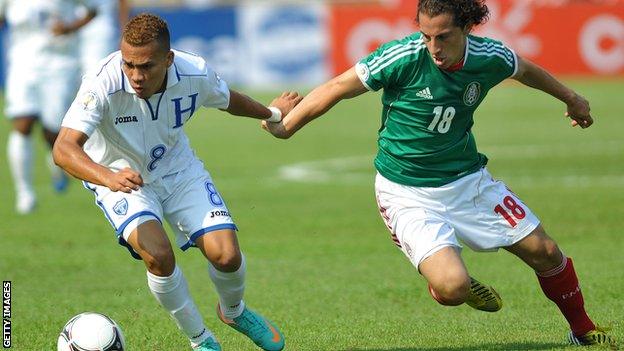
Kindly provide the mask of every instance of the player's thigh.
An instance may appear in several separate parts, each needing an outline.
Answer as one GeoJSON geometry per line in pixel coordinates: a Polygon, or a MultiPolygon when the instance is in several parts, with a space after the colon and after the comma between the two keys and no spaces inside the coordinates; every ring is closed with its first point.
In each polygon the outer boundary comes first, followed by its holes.
{"type": "Polygon", "coordinates": [[[156,218],[150,218],[130,231],[127,241],[136,253],[138,253],[148,266],[158,266],[158,268],[166,270],[165,274],[168,275],[172,272],[175,261],[173,251],[169,240],[167,234],[162,225],[156,218]]]}
{"type": "Polygon", "coordinates": [[[428,196],[427,191],[419,188],[407,186],[395,183],[378,174],[375,183],[375,188],[378,205],[382,218],[390,231],[392,239],[415,267],[420,268],[421,263],[426,259],[446,247],[462,249],[456,237],[454,228],[449,225],[448,221],[440,210],[439,202],[430,200],[436,196],[428,196]]]}
{"type": "Polygon", "coordinates": [[[466,245],[477,251],[494,251],[501,247],[506,247],[517,243],[536,229],[539,225],[539,220],[525,203],[502,182],[492,178],[487,169],[483,168],[457,187],[455,199],[450,203],[448,208],[451,224],[456,230],[458,235],[466,245]]]}
{"type": "MultiPolygon", "coordinates": [[[[183,250],[196,245],[197,238],[207,235],[212,235],[215,231],[228,230],[234,233],[237,228],[233,221],[225,202],[207,171],[203,168],[203,164],[196,159],[188,168],[174,175],[164,177],[163,182],[167,188],[171,190],[171,195],[163,204],[164,211],[167,221],[171,223],[176,236],[177,245],[183,250]]],[[[232,249],[239,250],[236,240],[223,240],[224,245],[215,247],[222,247],[228,250],[232,249]]]]}
{"type": "Polygon", "coordinates": [[[30,70],[26,70],[18,65],[11,64],[7,72],[7,77],[5,89],[5,102],[6,106],[5,110],[6,114],[9,119],[17,118],[27,116],[39,116],[41,109],[36,72],[30,70]]]}
{"type": "Polygon", "coordinates": [[[54,72],[47,76],[44,76],[40,84],[40,92],[42,109],[41,112],[41,122],[45,129],[52,132],[58,132],[63,118],[70,106],[77,92],[79,81],[79,72],[75,69],[70,70],[61,70],[54,72]]]}
{"type": "Polygon", "coordinates": [[[460,254],[460,250],[456,247],[451,246],[447,246],[436,252],[423,260],[420,264],[419,269],[421,273],[427,280],[432,287],[437,291],[451,291],[469,284],[470,279],[466,268],[460,254]]]}

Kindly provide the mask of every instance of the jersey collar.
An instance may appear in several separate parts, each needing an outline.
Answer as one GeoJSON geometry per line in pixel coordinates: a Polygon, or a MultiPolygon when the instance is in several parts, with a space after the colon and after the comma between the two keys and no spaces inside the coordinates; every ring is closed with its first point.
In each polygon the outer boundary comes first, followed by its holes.
{"type": "MultiPolygon", "coordinates": [[[[180,76],[177,69],[175,62],[167,69],[167,80],[166,89],[167,89],[177,84],[180,80],[180,76]]],[[[122,84],[124,91],[125,91],[131,94],[137,94],[129,83],[128,84],[129,79],[121,69],[122,79],[122,84]]]]}

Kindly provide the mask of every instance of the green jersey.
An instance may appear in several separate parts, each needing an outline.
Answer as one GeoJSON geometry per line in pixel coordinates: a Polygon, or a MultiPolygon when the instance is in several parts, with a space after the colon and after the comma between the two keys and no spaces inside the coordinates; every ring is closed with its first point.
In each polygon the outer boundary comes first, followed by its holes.
{"type": "Polygon", "coordinates": [[[375,166],[380,174],[395,182],[412,186],[439,187],[478,170],[487,163],[487,157],[477,151],[475,140],[471,131],[474,112],[489,90],[503,80],[515,74],[517,67],[517,58],[514,52],[496,40],[468,35],[463,67],[453,72],[441,70],[433,62],[420,33],[415,33],[407,37],[384,44],[356,65],[356,71],[360,79],[369,90],[384,89],[382,99],[383,106],[375,166]]]}

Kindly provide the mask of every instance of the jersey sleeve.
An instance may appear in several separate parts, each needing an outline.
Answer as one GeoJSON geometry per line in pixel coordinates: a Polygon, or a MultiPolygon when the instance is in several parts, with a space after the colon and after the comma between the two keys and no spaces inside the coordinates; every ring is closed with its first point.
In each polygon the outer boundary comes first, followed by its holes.
{"type": "Polygon", "coordinates": [[[518,59],[516,53],[511,49],[499,41],[490,39],[482,43],[474,43],[474,47],[470,49],[471,53],[475,53],[479,55],[486,55],[489,59],[488,67],[492,69],[491,75],[494,85],[506,79],[514,76],[518,69],[518,59]]]}
{"type": "Polygon", "coordinates": [[[85,79],[82,84],[78,93],[75,99],[71,105],[62,122],[61,126],[77,130],[82,132],[90,137],[100,123],[107,110],[107,100],[106,95],[91,81],[85,79]]]}
{"type": "Polygon", "coordinates": [[[358,62],[355,67],[358,76],[367,89],[375,91],[384,88],[396,85],[407,75],[413,74],[412,70],[418,66],[413,64],[418,58],[426,47],[420,38],[415,40],[410,40],[392,41],[381,46],[376,50],[358,62]]]}
{"type": "Polygon", "coordinates": [[[210,67],[206,64],[206,74],[202,78],[200,86],[203,92],[204,100],[201,104],[206,107],[213,108],[225,109],[229,106],[230,94],[229,88],[226,82],[220,78],[218,74],[210,67]]]}

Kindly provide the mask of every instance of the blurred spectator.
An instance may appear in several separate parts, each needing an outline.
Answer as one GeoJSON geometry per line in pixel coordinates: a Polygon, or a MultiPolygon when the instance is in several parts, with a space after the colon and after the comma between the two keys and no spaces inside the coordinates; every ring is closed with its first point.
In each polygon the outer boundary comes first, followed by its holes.
{"type": "MultiPolygon", "coordinates": [[[[6,115],[11,121],[13,129],[8,138],[7,154],[16,192],[16,211],[22,215],[30,212],[35,208],[36,199],[32,183],[32,170],[33,148],[31,134],[36,120],[41,122],[45,139],[51,148],[56,138],[62,118],[67,110],[77,89],[79,79],[77,41],[75,32],[91,20],[97,13],[93,0],[0,0],[0,13],[6,20],[9,30],[9,43],[7,53],[8,66],[6,88],[6,115]],[[85,15],[80,17],[76,15],[79,5],[87,8],[85,15]]],[[[66,188],[68,180],[64,172],[54,165],[49,155],[49,164],[55,189],[60,192],[66,188]]]]}
{"type": "Polygon", "coordinates": [[[98,14],[93,20],[81,29],[79,33],[80,47],[80,55],[81,65],[83,72],[90,67],[95,67],[98,61],[104,58],[114,51],[118,50],[120,29],[129,20],[129,0],[98,0],[97,12],[98,14]]]}

